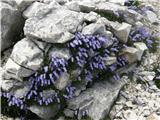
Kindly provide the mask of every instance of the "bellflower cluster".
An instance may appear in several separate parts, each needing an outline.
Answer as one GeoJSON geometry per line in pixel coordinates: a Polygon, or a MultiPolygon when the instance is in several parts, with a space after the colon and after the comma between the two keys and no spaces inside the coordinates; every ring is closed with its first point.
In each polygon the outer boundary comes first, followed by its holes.
{"type": "Polygon", "coordinates": [[[23,99],[22,101],[20,98],[16,98],[16,97],[7,92],[2,92],[1,95],[2,98],[6,98],[8,102],[8,106],[15,106],[21,109],[24,109],[25,106],[24,105],[23,99]]]}
{"type": "MultiPolygon", "coordinates": [[[[84,35],[80,33],[76,33],[74,39],[70,42],[67,45],[71,52],[71,56],[69,60],[52,56],[48,63],[44,65],[44,66],[28,78],[31,83],[30,89],[23,99],[15,98],[17,97],[11,96],[8,92],[7,94],[3,93],[3,97],[6,98],[9,106],[12,106],[17,105],[15,106],[22,108],[20,109],[26,110],[24,106],[28,106],[28,101],[33,101],[40,105],[47,105],[56,103],[60,105],[61,105],[62,99],[66,100],[72,98],[76,89],[77,88],[73,86],[73,83],[69,83],[64,90],[58,90],[54,87],[55,83],[64,72],[70,72],[69,66],[75,65],[76,67],[74,68],[81,68],[82,70],[77,78],[78,81],[85,80],[86,83],[91,82],[101,77],[102,73],[106,74],[111,74],[112,76],[115,80],[119,80],[120,76],[114,72],[119,68],[125,66],[127,63],[125,59],[121,56],[118,56],[118,51],[122,48],[124,44],[120,43],[116,37],[112,37],[113,44],[111,45],[109,39],[105,37],[97,35],[84,35]],[[105,58],[106,58],[112,55],[110,54],[114,54],[117,58],[117,62],[111,65],[106,65],[105,62],[105,58]],[[56,91],[54,93],[46,96],[45,90],[46,90],[49,89],[56,91]]],[[[87,113],[87,111],[84,111],[83,115],[85,116],[87,113]]]]}
{"type": "Polygon", "coordinates": [[[130,33],[129,37],[130,41],[135,42],[142,42],[146,43],[146,44],[148,48],[152,48],[154,43],[155,42],[157,41],[152,38],[155,36],[150,33],[149,32],[148,28],[144,27],[139,27],[137,28],[136,28],[130,32],[130,33]]]}
{"type": "Polygon", "coordinates": [[[105,71],[109,73],[111,73],[112,71],[113,75],[113,76],[116,80],[119,79],[119,75],[113,73],[115,70],[119,67],[124,67],[122,66],[126,65],[126,60],[123,58],[118,56],[117,63],[110,66],[106,66],[104,60],[106,57],[110,56],[110,52],[111,53],[117,54],[119,50],[123,47],[117,38],[115,37],[112,38],[113,44],[111,45],[109,45],[109,39],[106,38],[102,36],[96,35],[84,35],[80,33],[76,33],[75,38],[69,44],[68,42],[68,47],[70,48],[72,53],[71,62],[75,64],[75,65],[79,67],[84,68],[80,76],[79,78],[78,76],[78,80],[85,80],[88,82],[93,80],[100,72],[105,71]]]}

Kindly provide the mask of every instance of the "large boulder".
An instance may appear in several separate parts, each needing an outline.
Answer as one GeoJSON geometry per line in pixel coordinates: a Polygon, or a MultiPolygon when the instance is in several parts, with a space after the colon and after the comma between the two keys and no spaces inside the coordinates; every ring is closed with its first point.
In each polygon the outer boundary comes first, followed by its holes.
{"type": "Polygon", "coordinates": [[[64,112],[66,116],[71,117],[73,117],[75,114],[79,120],[82,116],[86,114],[94,120],[99,120],[104,119],[104,118],[109,112],[111,107],[116,99],[121,88],[125,85],[126,81],[126,77],[121,77],[123,78],[119,81],[112,80],[108,80],[97,83],[91,88],[88,89],[83,92],[78,96],[69,100],[68,101],[68,108],[66,108],[64,112]]]}
{"type": "MultiPolygon", "coordinates": [[[[37,12],[37,16],[27,19],[25,24],[24,31],[25,35],[42,39],[44,41],[52,43],[64,43],[70,40],[74,37],[73,33],[77,32],[78,27],[79,27],[83,24],[84,18],[84,14],[69,10],[62,7],[58,7],[58,8],[53,7],[53,8],[46,12],[45,14],[41,15],[37,12]]],[[[40,10],[39,12],[41,12],[40,10]]]]}
{"type": "MultiPolygon", "coordinates": [[[[13,78],[18,78],[27,77],[34,73],[35,71],[39,69],[43,61],[43,53],[39,47],[33,42],[29,38],[25,38],[20,41],[16,43],[13,49],[12,53],[5,66],[4,67],[5,70],[8,75],[6,77],[8,76],[9,78],[6,79],[13,78]]],[[[46,43],[39,42],[39,45],[41,45],[41,47],[45,48],[46,43]]],[[[38,44],[38,41],[37,42],[38,44]]]]}
{"type": "Polygon", "coordinates": [[[2,51],[7,48],[11,46],[16,40],[22,31],[24,23],[24,21],[22,17],[20,12],[16,7],[16,6],[15,2],[11,1],[2,1],[1,4],[1,8],[0,6],[1,12],[1,51],[2,51]]]}

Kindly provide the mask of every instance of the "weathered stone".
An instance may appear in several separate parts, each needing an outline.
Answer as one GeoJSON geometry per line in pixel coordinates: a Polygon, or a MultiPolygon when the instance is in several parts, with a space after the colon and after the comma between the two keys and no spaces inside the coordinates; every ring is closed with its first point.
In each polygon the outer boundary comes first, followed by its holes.
{"type": "Polygon", "coordinates": [[[85,20],[89,22],[96,22],[100,16],[98,16],[98,14],[94,12],[89,12],[91,13],[86,14],[84,17],[85,20]]]}
{"type": "Polygon", "coordinates": [[[123,24],[120,24],[116,26],[112,27],[114,31],[113,31],[122,43],[126,43],[128,39],[129,34],[131,29],[131,25],[126,23],[121,23],[123,24]]]}
{"type": "Polygon", "coordinates": [[[105,26],[106,25],[97,23],[94,23],[90,24],[87,26],[83,28],[82,33],[83,34],[92,34],[96,35],[97,34],[101,34],[105,32],[105,26]]]}
{"type": "Polygon", "coordinates": [[[147,71],[142,71],[144,72],[139,72],[139,75],[141,75],[145,81],[152,81],[154,78],[156,74],[153,70],[153,72],[147,71]]]}
{"type": "Polygon", "coordinates": [[[123,19],[128,23],[132,25],[136,25],[134,24],[138,21],[143,21],[144,19],[144,17],[142,15],[135,11],[130,9],[127,9],[127,10],[123,12],[123,19]]]}
{"type": "Polygon", "coordinates": [[[23,12],[23,16],[26,18],[28,18],[36,16],[35,14],[37,13],[37,9],[38,11],[40,7],[43,8],[41,7],[46,7],[47,5],[43,3],[37,2],[35,2],[32,4],[23,12]]]}
{"type": "Polygon", "coordinates": [[[10,91],[12,88],[16,83],[17,82],[13,79],[14,80],[6,80],[2,79],[4,80],[1,79],[0,84],[1,82],[1,89],[5,91],[10,91]]]}
{"type": "Polygon", "coordinates": [[[126,110],[125,112],[124,110],[124,116],[126,119],[133,120],[138,120],[138,117],[135,112],[130,110],[126,110]]]}
{"type": "Polygon", "coordinates": [[[43,106],[33,105],[28,108],[30,111],[36,114],[40,117],[46,120],[53,119],[56,114],[57,114],[58,110],[58,106],[55,104],[56,105],[43,106]]]}
{"type": "Polygon", "coordinates": [[[71,53],[70,53],[69,49],[65,48],[62,48],[57,46],[53,46],[53,47],[49,52],[49,56],[50,58],[53,57],[63,58],[67,60],[71,57],[71,53]]]}
{"type": "Polygon", "coordinates": [[[18,8],[20,11],[24,11],[27,7],[33,3],[34,2],[39,0],[15,0],[17,4],[18,8]]]}
{"type": "Polygon", "coordinates": [[[106,57],[104,60],[106,65],[110,65],[114,63],[116,63],[117,59],[116,57],[106,57]]]}
{"type": "MultiPolygon", "coordinates": [[[[107,38],[111,38],[113,35],[110,31],[106,31],[105,26],[104,24],[98,22],[96,23],[89,24],[89,25],[84,27],[82,31],[82,34],[99,35],[103,36],[107,38]]],[[[112,44],[111,42],[109,45],[112,44]]]]}
{"type": "Polygon", "coordinates": [[[104,118],[108,113],[110,109],[110,108],[114,102],[117,97],[118,94],[120,89],[123,87],[126,82],[125,81],[125,77],[121,79],[123,80],[118,81],[112,80],[109,82],[108,80],[103,82],[95,83],[95,85],[91,88],[90,88],[83,92],[78,96],[69,100],[68,101],[68,108],[64,111],[65,115],[72,117],[73,117],[74,112],[77,110],[79,110],[77,114],[79,119],[81,118],[84,111],[88,111],[88,114],[86,114],[94,120],[99,120],[104,118]]]}
{"type": "Polygon", "coordinates": [[[64,88],[72,81],[68,80],[71,79],[68,77],[70,77],[68,73],[63,73],[57,81],[56,79],[55,86],[56,88],[60,90],[66,89],[64,88]]]}
{"type": "Polygon", "coordinates": [[[155,23],[159,21],[156,14],[154,12],[147,10],[145,13],[147,18],[151,23],[155,23]]]}
{"type": "Polygon", "coordinates": [[[117,4],[124,5],[124,4],[126,0],[109,0],[109,2],[116,3],[117,4]]]}
{"type": "MultiPolygon", "coordinates": [[[[11,46],[13,43],[14,42],[15,42],[17,37],[19,36],[22,31],[23,26],[24,22],[24,21],[21,15],[20,10],[19,12],[15,6],[10,6],[13,4],[8,4],[8,3],[7,1],[3,2],[2,0],[1,4],[1,8],[0,6],[1,12],[1,32],[2,30],[1,37],[1,51],[2,51],[7,48],[11,46]]],[[[11,2],[9,2],[9,3],[13,3],[11,2]]]]}
{"type": "Polygon", "coordinates": [[[81,11],[79,5],[77,1],[73,1],[69,2],[65,4],[69,10],[76,11],[76,12],[80,12],[81,11]]]}
{"type": "Polygon", "coordinates": [[[144,52],[144,51],[148,49],[145,43],[141,42],[135,42],[134,45],[139,51],[138,60],[140,61],[142,56],[144,52]]]}
{"type": "Polygon", "coordinates": [[[26,38],[25,38],[20,41],[16,43],[14,47],[11,55],[10,58],[7,62],[5,66],[5,68],[6,72],[10,73],[11,76],[14,77],[16,76],[16,80],[17,78],[26,77],[27,77],[33,73],[35,71],[40,68],[41,65],[43,61],[43,53],[30,39],[26,38]]]}
{"type": "Polygon", "coordinates": [[[84,0],[85,1],[79,2],[79,6],[82,12],[87,12],[94,11],[95,10],[95,6],[94,2],[89,1],[91,0],[86,1],[84,0]]]}
{"type": "Polygon", "coordinates": [[[133,63],[139,60],[140,58],[141,60],[142,55],[140,51],[139,53],[140,50],[136,48],[131,47],[127,47],[122,50],[124,55],[129,63],[133,63]]]}
{"type": "Polygon", "coordinates": [[[80,13],[62,8],[60,7],[61,8],[53,9],[47,13],[46,14],[47,17],[43,17],[40,19],[37,17],[35,17],[27,19],[25,24],[24,31],[25,35],[34,37],[42,39],[44,41],[54,43],[64,43],[70,40],[74,37],[73,33],[75,33],[77,28],[82,24],[84,20],[83,15],[84,17],[83,13],[80,13]]]}
{"type": "Polygon", "coordinates": [[[10,58],[9,58],[5,66],[4,67],[5,71],[3,75],[4,79],[9,79],[14,78],[19,80],[22,81],[22,77],[26,77],[30,75],[35,71],[28,69],[27,69],[21,66],[16,63],[10,58]]]}
{"type": "MultiPolygon", "coordinates": [[[[21,65],[22,66],[23,66],[32,70],[36,70],[35,71],[40,67],[42,62],[43,62],[43,54],[41,50],[29,39],[27,38],[25,38],[23,39],[15,44],[15,45],[12,52],[11,57],[13,61],[21,65]]],[[[44,48],[46,44],[42,44],[44,45],[43,48],[44,48]]]]}
{"type": "Polygon", "coordinates": [[[125,11],[127,8],[123,6],[120,6],[120,5],[109,2],[101,2],[98,4],[96,4],[96,11],[108,13],[112,13],[125,11]]]}
{"type": "Polygon", "coordinates": [[[28,93],[31,88],[31,82],[27,81],[23,82],[18,82],[15,84],[14,85],[10,92],[12,93],[10,94],[12,94],[17,98],[24,98],[27,93],[28,93]]]}

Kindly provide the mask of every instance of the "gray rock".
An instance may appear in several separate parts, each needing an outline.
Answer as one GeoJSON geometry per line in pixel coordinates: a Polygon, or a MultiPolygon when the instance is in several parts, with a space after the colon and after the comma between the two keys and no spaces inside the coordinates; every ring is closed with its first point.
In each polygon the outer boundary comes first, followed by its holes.
{"type": "Polygon", "coordinates": [[[154,71],[150,72],[151,71],[142,71],[144,72],[139,72],[138,74],[143,77],[144,80],[147,81],[152,81],[154,78],[156,74],[154,71]]]}
{"type": "MultiPolygon", "coordinates": [[[[22,31],[24,23],[24,21],[21,15],[20,10],[19,12],[15,6],[10,6],[13,5],[10,3],[12,3],[10,0],[9,5],[7,1],[3,2],[2,0],[1,4],[1,8],[0,6],[1,12],[1,32],[2,30],[1,37],[1,51],[2,51],[7,48],[11,46],[13,43],[14,42],[15,42],[17,37],[19,36],[22,31]]],[[[14,5],[14,3],[12,4],[14,5]]]]}
{"type": "Polygon", "coordinates": [[[45,99],[49,98],[53,98],[56,94],[55,90],[49,89],[47,90],[43,90],[42,95],[45,99]]]}
{"type": "Polygon", "coordinates": [[[131,25],[127,23],[122,22],[124,23],[120,24],[119,24],[113,27],[112,27],[114,31],[113,31],[115,34],[119,39],[122,43],[126,43],[128,39],[129,34],[131,29],[131,25]]]}
{"type": "Polygon", "coordinates": [[[0,1],[11,6],[15,8],[17,7],[16,1],[14,0],[2,0],[0,1]]]}
{"type": "Polygon", "coordinates": [[[13,77],[17,76],[16,77],[16,78],[27,77],[33,73],[35,71],[40,68],[41,65],[43,61],[43,53],[30,39],[26,38],[25,38],[20,41],[16,43],[14,47],[11,55],[5,66],[5,70],[13,77]]]}
{"type": "Polygon", "coordinates": [[[141,50],[138,49],[133,47],[127,47],[122,50],[125,57],[129,63],[133,63],[139,60],[141,60],[142,55],[141,50]]]}
{"type": "Polygon", "coordinates": [[[105,31],[105,25],[100,23],[93,23],[91,24],[90,24],[87,26],[83,28],[82,33],[83,34],[95,34],[93,35],[99,34],[103,34],[105,31]]]}
{"type": "Polygon", "coordinates": [[[36,114],[40,117],[46,120],[48,120],[53,119],[56,114],[57,114],[58,110],[58,106],[55,104],[56,105],[43,106],[33,105],[28,108],[30,111],[36,114]]]}
{"type": "Polygon", "coordinates": [[[104,60],[106,65],[110,65],[114,63],[116,63],[117,59],[116,57],[106,57],[104,60]]]}
{"type": "Polygon", "coordinates": [[[47,5],[43,3],[37,2],[35,2],[29,6],[23,13],[23,17],[26,18],[34,17],[39,7],[40,8],[48,6],[47,5]]]}
{"type": "Polygon", "coordinates": [[[142,56],[144,52],[144,51],[148,49],[145,43],[141,42],[135,42],[134,45],[139,51],[138,56],[138,60],[140,61],[142,56]]]}
{"type": "Polygon", "coordinates": [[[84,19],[89,22],[96,22],[100,16],[96,13],[95,12],[91,12],[87,14],[84,16],[84,19]]]}
{"type": "Polygon", "coordinates": [[[4,72],[2,76],[3,76],[4,79],[11,79],[12,78],[17,79],[21,81],[23,80],[22,77],[26,77],[32,74],[34,71],[21,66],[16,63],[10,58],[9,58],[5,66],[4,67],[5,72],[4,72]]]}
{"type": "Polygon", "coordinates": [[[98,120],[102,119],[107,115],[119,92],[119,91],[124,85],[126,83],[125,78],[123,78],[119,81],[111,80],[110,82],[109,80],[97,83],[91,88],[90,88],[83,92],[77,97],[71,99],[67,101],[68,105],[68,107],[64,112],[66,116],[68,116],[72,117],[76,110],[78,110],[77,116],[79,120],[81,118],[84,111],[88,111],[88,114],[86,114],[94,120],[98,120]]]}
{"type": "Polygon", "coordinates": [[[124,5],[124,4],[126,0],[117,0],[119,1],[115,0],[109,0],[109,2],[116,3],[117,4],[124,5]]]}
{"type": "Polygon", "coordinates": [[[76,12],[80,12],[81,11],[79,5],[77,1],[73,1],[69,2],[65,4],[69,10],[76,11],[76,12]]]}
{"type": "Polygon", "coordinates": [[[56,2],[60,4],[61,5],[65,4],[67,1],[68,0],[42,0],[40,1],[46,4],[50,4],[52,2],[56,2]]]}
{"type": "Polygon", "coordinates": [[[123,14],[123,19],[128,23],[132,25],[136,25],[134,24],[138,21],[142,21],[141,22],[145,19],[144,18],[142,15],[135,11],[130,9],[125,10],[127,11],[122,12],[123,14]]]}
{"type": "Polygon", "coordinates": [[[27,81],[23,82],[18,82],[15,84],[14,85],[11,90],[10,92],[17,98],[24,98],[27,93],[28,93],[31,88],[31,82],[27,81]]]}
{"type": "Polygon", "coordinates": [[[117,4],[109,2],[101,2],[98,4],[96,4],[96,11],[108,13],[113,13],[114,14],[116,12],[122,12],[127,10],[127,8],[123,6],[121,6],[117,4]]]}
{"type": "Polygon", "coordinates": [[[24,31],[25,35],[42,39],[44,41],[52,43],[64,43],[70,40],[74,37],[73,33],[75,33],[77,28],[82,24],[84,20],[83,15],[84,17],[83,13],[80,13],[62,8],[61,7],[59,8],[53,9],[47,12],[46,12],[45,16],[47,16],[48,17],[43,17],[42,15],[40,20],[39,17],[35,17],[27,19],[25,24],[24,31]]]}
{"type": "Polygon", "coordinates": [[[148,10],[144,13],[147,15],[145,15],[147,18],[151,23],[155,23],[159,21],[156,14],[153,12],[148,10]]]}
{"type": "Polygon", "coordinates": [[[53,46],[51,50],[49,51],[49,55],[50,59],[52,57],[64,58],[68,60],[71,56],[71,54],[69,50],[69,49],[56,46],[53,46]]]}
{"type": "Polygon", "coordinates": [[[62,90],[66,88],[65,87],[72,81],[70,81],[70,77],[68,73],[63,73],[57,81],[56,79],[55,86],[58,90],[62,90]]]}
{"type": "MultiPolygon", "coordinates": [[[[109,30],[108,32],[105,28],[105,25],[101,23],[99,21],[96,23],[92,23],[84,27],[82,31],[82,34],[86,34],[99,35],[103,36],[107,38],[111,38],[113,35],[109,30]]],[[[111,45],[113,42],[111,39],[110,41],[107,41],[109,42],[105,45],[106,47],[111,45]]]]}
{"type": "Polygon", "coordinates": [[[27,7],[33,3],[34,2],[39,0],[15,0],[17,4],[18,8],[20,11],[24,11],[27,7]]]}
{"type": "Polygon", "coordinates": [[[89,0],[89,1],[82,0],[84,1],[80,2],[79,3],[79,7],[82,12],[90,12],[95,10],[95,3],[89,0]]]}

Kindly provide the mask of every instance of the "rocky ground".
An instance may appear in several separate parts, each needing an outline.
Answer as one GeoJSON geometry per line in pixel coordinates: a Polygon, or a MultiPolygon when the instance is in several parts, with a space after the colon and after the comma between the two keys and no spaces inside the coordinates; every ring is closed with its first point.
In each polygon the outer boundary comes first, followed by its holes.
{"type": "MultiPolygon", "coordinates": [[[[52,96],[56,97],[57,101],[53,104],[47,101],[43,100],[44,103],[40,103],[36,104],[37,97],[39,93],[31,88],[37,83],[28,79],[29,76],[36,75],[36,71],[41,70],[45,63],[46,55],[59,57],[69,61],[72,55],[69,48],[64,45],[69,42],[70,48],[74,46],[71,41],[74,37],[76,32],[80,32],[83,34],[102,35],[109,38],[110,40],[107,44],[108,46],[113,45],[114,38],[114,34],[122,44],[128,44],[130,33],[134,27],[140,27],[144,26],[149,28],[149,33],[160,33],[160,4],[159,0],[140,0],[140,8],[144,8],[139,15],[137,9],[130,11],[127,6],[124,6],[124,0],[57,0],[33,0],[29,1],[21,0],[1,0],[2,6],[1,8],[2,12],[2,45],[1,52],[2,50],[1,67],[1,88],[5,93],[1,94],[7,100],[8,104],[14,104],[21,107],[25,104],[17,104],[23,101],[32,102],[25,108],[31,116],[24,118],[19,116],[14,118],[2,113],[0,120],[18,120],[22,119],[33,120],[98,120],[160,120],[160,75],[160,49],[156,46],[155,50],[150,50],[148,46],[149,44],[144,41],[138,42],[136,41],[132,46],[119,49],[118,53],[113,51],[106,61],[105,65],[112,65],[116,62],[118,58],[117,54],[124,55],[127,60],[128,65],[115,70],[120,76],[119,80],[112,79],[116,76],[108,78],[103,81],[96,81],[91,84],[88,82],[83,82],[76,86],[76,90],[72,92],[73,86],[68,86],[78,78],[79,71],[82,72],[81,69],[76,68],[75,70],[67,72],[60,76],[54,84],[54,88],[46,88],[41,92],[46,100],[52,96]],[[65,100],[65,105],[60,110],[58,99],[62,105],[63,104],[61,99],[59,99],[55,94],[62,95],[65,91],[69,91],[69,95],[63,94],[70,98],[65,100]],[[30,101],[29,95],[28,95],[32,89],[35,96],[30,95],[36,101],[30,101]],[[10,95],[13,95],[15,100],[12,101],[10,95]],[[115,17],[110,16],[111,12],[115,17]],[[119,17],[117,20],[117,13],[119,17]],[[55,93],[57,89],[59,92],[55,93]]],[[[160,39],[158,35],[155,40],[158,40],[158,44],[160,45],[160,39]]],[[[147,32],[142,35],[148,35],[147,32]]],[[[43,83],[47,85],[51,83],[43,83]]],[[[83,40],[84,36],[80,39],[83,40]]],[[[74,43],[78,45],[80,43],[74,43]]],[[[46,69],[43,70],[48,72],[46,69]]]]}

